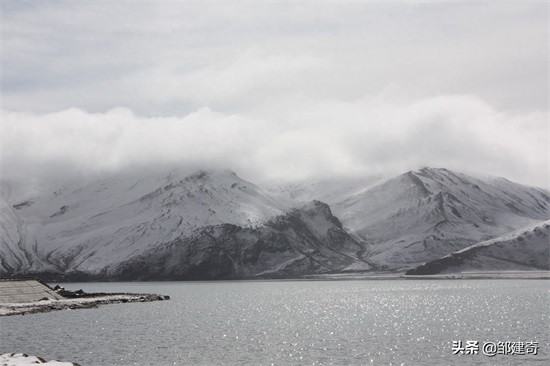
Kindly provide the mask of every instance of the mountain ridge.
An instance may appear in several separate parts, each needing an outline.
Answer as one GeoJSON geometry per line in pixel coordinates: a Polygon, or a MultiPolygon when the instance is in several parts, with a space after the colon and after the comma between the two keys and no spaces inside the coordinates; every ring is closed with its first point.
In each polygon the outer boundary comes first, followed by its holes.
{"type": "MultiPolygon", "coordinates": [[[[391,177],[367,182],[364,187],[356,186],[348,193],[318,198],[329,204],[335,214],[349,231],[355,233],[365,244],[371,263],[385,269],[405,269],[467,247],[478,242],[492,238],[549,218],[550,198],[548,192],[540,188],[524,186],[500,178],[478,178],[440,168],[423,168],[391,177]]],[[[300,185],[294,190],[286,185],[284,193],[309,198],[307,186],[300,185]]]]}
{"type": "Polygon", "coordinates": [[[428,262],[406,272],[407,275],[427,275],[460,272],[476,271],[521,270],[550,270],[550,220],[549,220],[504,235],[490,240],[475,244],[471,246],[433,261],[428,262]]]}
{"type": "Polygon", "coordinates": [[[38,189],[20,198],[0,199],[0,228],[3,232],[0,250],[0,275],[43,273],[55,274],[72,273],[73,278],[127,279],[140,278],[137,268],[149,268],[149,278],[170,279],[198,278],[208,279],[208,270],[201,270],[190,276],[183,268],[179,273],[147,261],[154,257],[160,263],[166,263],[170,252],[184,262],[184,253],[191,257],[207,247],[210,258],[203,257],[205,265],[224,267],[224,271],[212,273],[212,278],[298,277],[307,274],[353,271],[404,271],[464,249],[476,244],[549,219],[550,193],[545,189],[520,185],[502,178],[479,178],[439,168],[421,168],[391,177],[325,181],[262,187],[242,179],[234,171],[202,170],[189,174],[175,170],[159,175],[113,176],[80,184],[69,183],[38,189]],[[254,257],[257,263],[248,262],[245,247],[263,255],[254,257]],[[195,249],[194,253],[183,250],[181,246],[195,249]],[[155,276],[155,269],[165,277],[155,276]]]}

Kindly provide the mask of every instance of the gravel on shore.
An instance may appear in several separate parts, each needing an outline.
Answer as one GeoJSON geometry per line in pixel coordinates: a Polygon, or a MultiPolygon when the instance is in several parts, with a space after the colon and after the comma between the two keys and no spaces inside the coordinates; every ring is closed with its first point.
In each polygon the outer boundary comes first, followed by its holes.
{"type": "Polygon", "coordinates": [[[51,299],[44,299],[36,302],[28,303],[4,303],[0,304],[0,316],[22,315],[47,312],[58,310],[74,309],[97,308],[99,305],[136,302],[145,302],[169,300],[170,296],[154,294],[102,294],[98,296],[88,296],[80,298],[68,298],[59,300],[51,299]]]}

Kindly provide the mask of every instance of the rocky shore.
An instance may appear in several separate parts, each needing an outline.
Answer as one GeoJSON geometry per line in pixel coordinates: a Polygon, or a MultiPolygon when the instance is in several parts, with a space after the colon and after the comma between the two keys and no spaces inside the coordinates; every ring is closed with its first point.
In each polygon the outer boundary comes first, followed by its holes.
{"type": "Polygon", "coordinates": [[[150,294],[118,293],[87,293],[81,290],[75,291],[69,291],[57,286],[53,289],[64,298],[62,299],[44,298],[36,302],[24,303],[0,303],[0,316],[21,315],[46,312],[58,310],[75,309],[95,308],[101,305],[122,303],[162,301],[171,299],[168,295],[150,294]]]}
{"type": "Polygon", "coordinates": [[[59,366],[81,366],[77,363],[69,362],[62,362],[54,360],[50,361],[47,361],[40,357],[27,355],[22,353],[7,353],[0,355],[0,365],[5,366],[20,366],[40,364],[46,365],[59,366]]]}

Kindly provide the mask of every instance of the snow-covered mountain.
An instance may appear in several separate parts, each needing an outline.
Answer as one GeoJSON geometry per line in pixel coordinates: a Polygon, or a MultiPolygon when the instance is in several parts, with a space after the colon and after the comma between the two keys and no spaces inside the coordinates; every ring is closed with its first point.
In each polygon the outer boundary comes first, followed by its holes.
{"type": "Polygon", "coordinates": [[[106,269],[105,277],[119,280],[140,279],[216,279],[239,278],[276,278],[295,277],[305,274],[339,272],[348,269],[357,269],[366,270],[371,267],[361,259],[362,247],[342,229],[338,220],[332,215],[328,206],[320,201],[314,201],[300,208],[293,209],[287,214],[275,217],[262,225],[254,227],[245,227],[229,224],[216,225],[205,227],[190,237],[183,237],[133,258],[122,265],[106,269]]]}
{"type": "Polygon", "coordinates": [[[277,186],[273,184],[270,189],[298,199],[316,198],[329,204],[335,216],[339,218],[348,232],[352,233],[365,243],[367,260],[380,269],[404,269],[431,260],[436,259],[479,242],[490,239],[541,221],[549,219],[550,197],[547,190],[525,186],[511,182],[503,178],[478,178],[444,169],[425,168],[389,178],[369,178],[363,184],[358,180],[347,181],[340,185],[330,181],[277,186]]]}
{"type": "Polygon", "coordinates": [[[29,274],[37,273],[67,279],[187,279],[281,277],[296,277],[304,274],[351,271],[405,270],[442,257],[476,244],[549,219],[550,196],[547,190],[515,184],[502,178],[477,178],[446,170],[425,168],[393,177],[345,180],[334,180],[280,185],[272,184],[266,189],[245,180],[230,171],[200,171],[190,174],[174,171],[167,173],[116,174],[99,180],[39,186],[23,195],[10,195],[9,183],[3,184],[0,196],[0,275],[29,274]]]}
{"type": "MultiPolygon", "coordinates": [[[[277,217],[300,213],[303,227],[310,227],[310,231],[324,230],[316,239],[319,244],[324,236],[332,234],[332,230],[341,230],[330,215],[311,216],[313,221],[308,222],[308,213],[312,211],[303,202],[292,200],[270,192],[242,179],[230,171],[199,171],[186,176],[175,171],[160,177],[145,175],[137,180],[134,176],[116,176],[82,185],[71,183],[38,190],[9,204],[2,200],[2,227],[6,228],[7,235],[2,235],[3,245],[1,251],[0,273],[69,273],[88,274],[105,278],[119,272],[117,268],[134,258],[148,258],[170,243],[204,241],[207,231],[226,225],[255,230],[263,227],[277,217]]],[[[266,267],[259,272],[273,269],[266,267]]],[[[322,268],[333,268],[328,265],[322,268]]]]}
{"type": "Polygon", "coordinates": [[[517,270],[521,271],[536,270],[550,270],[550,220],[483,242],[479,243],[436,260],[424,264],[414,269],[407,271],[406,274],[417,275],[463,272],[480,271],[504,271],[517,270]]]}
{"type": "Polygon", "coordinates": [[[8,273],[16,270],[20,268],[24,268],[29,267],[29,259],[25,256],[25,251],[20,248],[21,241],[20,238],[21,221],[18,217],[13,207],[0,195],[0,273],[8,273]]]}

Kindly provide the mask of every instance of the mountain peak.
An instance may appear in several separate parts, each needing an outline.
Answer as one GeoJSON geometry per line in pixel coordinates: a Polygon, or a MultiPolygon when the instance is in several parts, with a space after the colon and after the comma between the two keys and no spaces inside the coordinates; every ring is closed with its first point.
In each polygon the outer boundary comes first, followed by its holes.
{"type": "Polygon", "coordinates": [[[233,170],[227,169],[220,170],[208,169],[200,169],[185,177],[185,180],[189,182],[200,182],[198,181],[204,182],[212,179],[216,180],[217,179],[228,179],[232,180],[236,179],[241,180],[241,179],[233,170]]]}
{"type": "Polygon", "coordinates": [[[416,170],[410,171],[413,173],[421,176],[430,177],[439,176],[443,175],[456,174],[448,169],[442,168],[427,167],[423,167],[421,168],[416,170]]]}
{"type": "Polygon", "coordinates": [[[199,170],[188,176],[184,179],[187,181],[191,181],[195,182],[200,181],[204,181],[208,180],[208,179],[212,173],[211,171],[205,170],[199,170]]]}
{"type": "Polygon", "coordinates": [[[236,171],[235,173],[233,170],[229,169],[224,169],[223,172],[224,173],[228,175],[237,177],[236,171]]]}
{"type": "MultiPolygon", "coordinates": [[[[219,169],[190,171],[185,169],[116,175],[84,184],[68,183],[46,187],[33,193],[32,201],[27,197],[0,201],[0,230],[8,233],[0,238],[0,270],[45,270],[60,268],[84,270],[93,273],[120,264],[132,256],[141,255],[185,241],[195,243],[195,237],[204,231],[203,239],[217,251],[229,236],[237,244],[248,240],[250,250],[245,257],[254,258],[267,247],[282,261],[302,266],[304,257],[285,257],[288,247],[285,237],[300,232],[299,240],[294,237],[292,246],[305,255],[322,244],[331,248],[326,257],[331,260],[335,251],[341,250],[346,256],[356,250],[376,268],[398,269],[409,268],[549,218],[550,194],[547,190],[524,186],[501,179],[475,177],[441,168],[422,167],[391,178],[338,179],[289,185],[276,189],[265,189],[239,177],[233,171],[219,169]],[[223,234],[215,240],[210,237],[219,231],[223,234]],[[352,234],[356,244],[346,239],[348,234],[352,234]],[[278,229],[272,224],[287,223],[278,229]]],[[[193,256],[194,244],[181,257],[175,268],[193,256]]],[[[299,267],[308,272],[312,267],[299,267]]],[[[321,257],[314,258],[324,263],[321,257]]]]}

